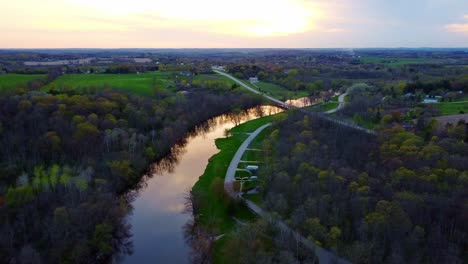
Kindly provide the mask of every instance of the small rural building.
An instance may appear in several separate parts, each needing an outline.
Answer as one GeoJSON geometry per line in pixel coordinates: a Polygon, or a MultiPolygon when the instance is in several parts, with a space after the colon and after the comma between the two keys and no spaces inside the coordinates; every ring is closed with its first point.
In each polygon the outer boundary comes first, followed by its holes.
{"type": "Polygon", "coordinates": [[[259,82],[258,77],[250,77],[249,80],[250,83],[258,83],[259,82]]]}
{"type": "Polygon", "coordinates": [[[430,104],[439,103],[438,99],[436,98],[425,98],[423,101],[423,103],[430,104]]]}

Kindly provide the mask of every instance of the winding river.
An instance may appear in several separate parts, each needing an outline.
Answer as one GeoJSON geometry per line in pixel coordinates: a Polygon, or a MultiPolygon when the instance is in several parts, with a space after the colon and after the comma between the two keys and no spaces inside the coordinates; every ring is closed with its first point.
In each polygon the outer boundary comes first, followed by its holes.
{"type": "Polygon", "coordinates": [[[236,114],[222,115],[209,120],[189,133],[183,144],[174,147],[172,153],[157,163],[152,165],[151,173],[143,178],[143,185],[132,204],[133,212],[128,218],[131,229],[134,250],[133,255],[125,257],[122,263],[189,263],[189,255],[190,247],[185,241],[182,228],[190,218],[190,214],[183,214],[185,198],[188,192],[203,173],[210,157],[219,152],[215,145],[215,139],[224,137],[225,130],[250,120],[266,115],[276,114],[284,110],[276,107],[262,106],[236,114]]]}

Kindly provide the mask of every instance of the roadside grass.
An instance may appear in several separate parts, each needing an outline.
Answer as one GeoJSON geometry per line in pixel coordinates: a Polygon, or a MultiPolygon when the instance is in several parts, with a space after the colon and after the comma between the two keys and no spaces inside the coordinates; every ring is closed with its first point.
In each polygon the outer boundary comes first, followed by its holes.
{"type": "MultiPolygon", "coordinates": [[[[262,153],[261,151],[251,150],[246,150],[244,153],[244,154],[241,159],[241,160],[246,161],[259,161],[262,155],[262,153]]],[[[253,146],[251,145],[250,145],[249,148],[253,146]]],[[[253,165],[252,163],[251,165],[253,165]]]]}
{"type": "Polygon", "coordinates": [[[250,177],[251,175],[252,174],[247,171],[240,170],[242,171],[236,171],[235,176],[235,177],[239,177],[243,178],[246,177],[250,177]]]}
{"type": "Polygon", "coordinates": [[[338,107],[339,103],[338,101],[333,101],[333,100],[331,101],[322,103],[318,105],[312,106],[309,108],[315,111],[323,112],[327,111],[332,110],[338,107]]]}
{"type": "MultiPolygon", "coordinates": [[[[258,149],[262,149],[263,147],[263,142],[266,137],[271,134],[271,127],[268,127],[262,131],[254,140],[250,143],[249,148],[258,149]]],[[[245,160],[249,160],[250,162],[250,158],[245,160]]],[[[256,161],[258,161],[258,159],[253,160],[256,161]]],[[[258,152],[257,150],[257,152],[261,154],[261,152],[258,152]]],[[[242,160],[244,160],[243,158],[242,160]]]]}
{"type": "Polygon", "coordinates": [[[329,101],[334,102],[338,102],[339,100],[339,96],[335,96],[329,99],[331,100],[329,101]]]}
{"type": "Polygon", "coordinates": [[[243,196],[244,198],[249,200],[260,206],[263,204],[263,196],[262,198],[261,194],[257,193],[255,194],[244,194],[243,196]]]}
{"type": "Polygon", "coordinates": [[[90,88],[101,89],[109,88],[133,92],[137,94],[149,96],[153,94],[154,88],[162,89],[166,89],[170,87],[174,87],[175,85],[170,72],[160,72],[155,72],[136,74],[68,74],[61,76],[43,88],[44,90],[48,91],[52,89],[58,90],[69,89],[80,91],[85,90],[90,88]]]}
{"type": "Polygon", "coordinates": [[[221,75],[217,74],[199,74],[194,77],[194,80],[207,81],[228,81],[231,85],[235,83],[234,81],[221,75]]]}
{"type": "Polygon", "coordinates": [[[367,120],[362,119],[358,120],[353,120],[356,124],[360,126],[368,129],[373,130],[377,129],[379,126],[379,124],[374,122],[370,120],[367,120]]]}
{"type": "MultiPolygon", "coordinates": [[[[253,88],[261,92],[271,96],[279,100],[285,101],[289,99],[296,99],[308,96],[310,94],[306,91],[292,91],[285,88],[276,84],[261,81],[256,83],[253,86],[249,81],[245,80],[237,79],[241,82],[247,85],[248,86],[253,88]]],[[[224,76],[219,75],[221,76],[220,77],[231,80],[233,82],[232,80],[224,76]]]]}
{"type": "Polygon", "coordinates": [[[0,74],[0,91],[5,91],[11,89],[16,88],[20,86],[24,86],[30,81],[37,79],[41,79],[46,77],[45,75],[37,74],[0,74]]]}
{"type": "Polygon", "coordinates": [[[292,91],[285,88],[276,84],[265,82],[259,82],[254,84],[254,89],[256,85],[257,86],[259,91],[260,91],[269,95],[277,99],[284,101],[291,99],[296,99],[304,97],[309,96],[309,93],[306,91],[292,91]]]}
{"type": "Polygon", "coordinates": [[[468,102],[444,102],[436,105],[436,106],[440,111],[442,116],[450,115],[454,115],[464,113],[468,113],[468,102]]]}
{"type": "Polygon", "coordinates": [[[248,208],[241,204],[237,204],[224,195],[224,197],[220,197],[219,190],[217,195],[214,184],[222,182],[219,188],[224,188],[224,180],[227,169],[232,159],[240,146],[249,135],[245,133],[251,133],[261,126],[268,123],[286,113],[281,113],[276,115],[259,118],[245,123],[235,127],[230,130],[231,134],[228,138],[221,138],[216,140],[216,145],[220,152],[211,157],[207,166],[203,174],[196,183],[192,189],[193,193],[200,198],[197,210],[197,219],[198,223],[217,231],[217,234],[227,234],[223,238],[216,242],[213,255],[213,263],[230,263],[224,257],[222,253],[230,232],[235,229],[236,223],[233,219],[233,217],[243,221],[251,221],[256,219],[256,215],[249,210],[248,208]]]}

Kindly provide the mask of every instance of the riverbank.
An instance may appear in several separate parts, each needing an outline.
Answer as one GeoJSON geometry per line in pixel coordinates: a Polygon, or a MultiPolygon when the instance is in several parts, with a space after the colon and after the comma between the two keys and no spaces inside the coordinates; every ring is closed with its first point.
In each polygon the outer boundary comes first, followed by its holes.
{"type": "Polygon", "coordinates": [[[244,205],[233,200],[224,193],[224,180],[229,164],[240,146],[249,135],[259,127],[268,123],[281,116],[282,114],[259,118],[245,123],[235,127],[229,131],[229,137],[220,138],[215,141],[216,145],[220,152],[211,157],[205,171],[193,187],[192,192],[194,194],[197,206],[195,209],[197,222],[208,229],[215,235],[226,234],[221,239],[215,242],[213,257],[213,263],[224,263],[223,254],[222,255],[224,243],[229,239],[229,234],[236,226],[236,219],[243,221],[249,221],[253,220],[257,217],[248,209],[244,205]]]}

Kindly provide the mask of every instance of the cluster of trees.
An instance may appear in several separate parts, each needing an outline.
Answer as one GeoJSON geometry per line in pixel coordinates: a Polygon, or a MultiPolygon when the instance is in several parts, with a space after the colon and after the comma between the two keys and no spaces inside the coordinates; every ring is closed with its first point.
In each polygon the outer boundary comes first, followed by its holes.
{"type": "Polygon", "coordinates": [[[90,91],[79,94],[58,92],[54,94],[34,91],[18,93],[0,97],[0,205],[0,262],[89,263],[108,262],[122,254],[131,253],[131,242],[125,217],[130,212],[131,190],[139,187],[141,177],[150,163],[166,155],[174,144],[179,143],[192,128],[213,116],[228,112],[233,109],[244,109],[260,104],[261,100],[237,89],[228,93],[232,87],[205,87],[202,82],[187,93],[183,94],[168,90],[151,98],[110,90],[90,91]]]}
{"type": "Polygon", "coordinates": [[[300,68],[296,68],[285,70],[281,68],[260,67],[255,65],[249,65],[245,66],[233,65],[227,69],[236,77],[242,79],[246,79],[257,76],[259,80],[277,84],[292,91],[307,91],[312,95],[317,95],[321,91],[331,89],[337,89],[348,83],[341,79],[320,78],[320,72],[316,69],[300,68]]]}
{"type": "Polygon", "coordinates": [[[151,66],[149,67],[145,65],[129,64],[131,63],[127,64],[119,64],[111,66],[108,67],[105,71],[105,73],[114,74],[125,74],[141,72],[150,71],[155,71],[159,69],[159,67],[157,66],[151,66]]]}
{"type": "MultiPolygon", "coordinates": [[[[464,87],[457,86],[453,86],[452,84],[453,83],[448,80],[441,80],[433,82],[428,82],[424,83],[420,81],[417,81],[412,83],[408,83],[405,88],[404,91],[407,93],[412,93],[421,92],[421,91],[426,94],[440,93],[440,91],[444,92],[468,89],[468,83],[466,83],[464,87]]],[[[468,90],[464,91],[468,93],[468,90]]]]}
{"type": "Polygon", "coordinates": [[[409,132],[399,126],[389,126],[379,132],[377,137],[319,120],[297,112],[274,124],[273,131],[264,144],[264,163],[260,174],[265,180],[262,191],[266,207],[282,216],[292,226],[317,244],[331,249],[355,263],[462,263],[467,260],[468,214],[468,144],[467,128],[464,122],[444,127],[435,126],[433,122],[428,120],[415,132],[409,132]]]}
{"type": "Polygon", "coordinates": [[[280,230],[276,224],[267,221],[263,219],[258,220],[241,225],[234,231],[226,235],[223,249],[218,252],[215,249],[215,238],[207,228],[199,225],[194,221],[189,221],[184,227],[184,234],[187,241],[192,247],[190,258],[192,263],[206,264],[216,262],[230,264],[244,263],[249,264],[279,264],[283,263],[298,264],[313,264],[318,263],[318,260],[312,251],[303,247],[303,245],[295,238],[293,234],[280,230]]]}

